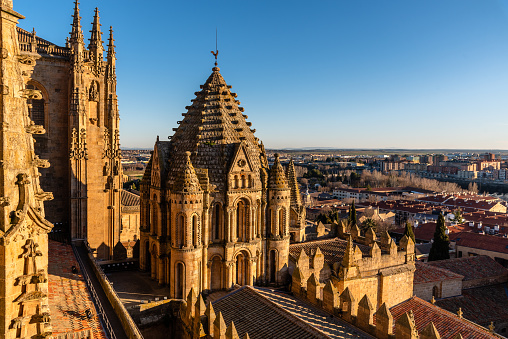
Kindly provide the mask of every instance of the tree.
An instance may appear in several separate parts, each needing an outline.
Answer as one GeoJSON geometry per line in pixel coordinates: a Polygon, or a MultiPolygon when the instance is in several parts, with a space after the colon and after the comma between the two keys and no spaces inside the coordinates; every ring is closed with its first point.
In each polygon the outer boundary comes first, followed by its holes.
{"type": "Polygon", "coordinates": [[[476,182],[470,182],[468,186],[468,191],[473,192],[471,193],[477,194],[478,192],[478,186],[476,182]]]}
{"type": "Polygon", "coordinates": [[[371,218],[367,218],[362,222],[361,226],[361,230],[364,235],[370,227],[371,228],[375,231],[376,231],[376,225],[377,227],[375,220],[374,220],[371,218]]]}
{"type": "Polygon", "coordinates": [[[349,226],[353,226],[357,224],[357,217],[355,205],[354,200],[353,201],[349,211],[348,222],[349,226]]]}
{"type": "Polygon", "coordinates": [[[442,260],[450,258],[449,253],[449,238],[446,232],[445,220],[443,215],[444,214],[440,213],[437,221],[436,228],[432,245],[429,255],[429,261],[442,260]]]}
{"type": "Polygon", "coordinates": [[[463,222],[463,218],[462,217],[460,208],[458,209],[453,212],[454,216],[452,220],[453,221],[457,223],[461,223],[463,222]]]}
{"type": "Polygon", "coordinates": [[[413,228],[410,222],[408,221],[405,226],[404,235],[412,239],[414,243],[416,243],[415,238],[414,231],[413,233],[413,228]]]}

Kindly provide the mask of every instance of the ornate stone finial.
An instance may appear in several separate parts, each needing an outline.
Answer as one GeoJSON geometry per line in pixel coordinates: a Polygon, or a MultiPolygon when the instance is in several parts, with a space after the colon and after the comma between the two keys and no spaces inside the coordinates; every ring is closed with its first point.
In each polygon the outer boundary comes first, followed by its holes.
{"type": "Polygon", "coordinates": [[[74,12],[72,16],[73,18],[73,23],[71,24],[72,28],[70,40],[70,44],[75,43],[84,44],[84,39],[82,30],[81,25],[81,19],[79,11],[79,0],[75,0],[74,12]]]}
{"type": "Polygon", "coordinates": [[[108,57],[114,57],[116,53],[115,52],[115,48],[116,46],[114,45],[113,30],[112,26],[110,26],[109,36],[108,43],[108,49],[107,53],[108,57]]]}
{"type": "Polygon", "coordinates": [[[489,330],[491,333],[495,333],[495,326],[493,321],[492,320],[489,326],[488,325],[489,330]]]}
{"type": "Polygon", "coordinates": [[[354,264],[354,245],[351,236],[348,236],[347,244],[346,248],[342,262],[342,266],[345,267],[352,267],[354,264]]]}
{"type": "Polygon", "coordinates": [[[90,41],[89,48],[91,50],[99,50],[101,53],[103,49],[102,33],[100,28],[101,26],[100,22],[99,11],[97,7],[96,6],[94,15],[94,19],[92,23],[92,30],[90,31],[91,35],[89,41],[90,41]]]}
{"type": "Polygon", "coordinates": [[[461,318],[463,317],[463,313],[461,308],[460,306],[457,312],[458,317],[461,318]]]}
{"type": "Polygon", "coordinates": [[[275,160],[273,165],[270,170],[269,185],[268,185],[270,189],[288,189],[288,185],[284,170],[279,160],[279,154],[275,153],[277,154],[274,154],[275,158],[275,160]]]}
{"type": "Polygon", "coordinates": [[[183,170],[178,173],[175,183],[175,188],[174,186],[175,191],[179,192],[188,193],[196,193],[201,191],[201,187],[197,176],[194,168],[190,160],[191,152],[187,151],[185,154],[186,158],[183,170]]]}

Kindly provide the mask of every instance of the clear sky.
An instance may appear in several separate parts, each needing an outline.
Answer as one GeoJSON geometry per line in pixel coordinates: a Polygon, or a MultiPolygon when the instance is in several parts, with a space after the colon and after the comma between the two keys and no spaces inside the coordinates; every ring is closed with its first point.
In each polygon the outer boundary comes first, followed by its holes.
{"type": "MultiPolygon", "coordinates": [[[[117,69],[119,103],[121,119],[121,141],[123,147],[152,147],[157,135],[164,139],[172,132],[185,109],[211,72],[214,60],[210,51],[215,49],[215,29],[218,28],[219,66],[227,83],[233,87],[259,137],[268,148],[323,147],[348,148],[445,148],[508,149],[508,0],[434,0],[416,1],[374,0],[264,1],[200,0],[186,1],[82,0],[80,8],[85,37],[89,38],[94,7],[99,7],[105,42],[109,25],[114,27],[118,58],[117,69]]],[[[26,16],[19,26],[31,30],[34,26],[38,35],[59,45],[63,45],[70,29],[73,0],[14,0],[14,9],[26,16]]]]}

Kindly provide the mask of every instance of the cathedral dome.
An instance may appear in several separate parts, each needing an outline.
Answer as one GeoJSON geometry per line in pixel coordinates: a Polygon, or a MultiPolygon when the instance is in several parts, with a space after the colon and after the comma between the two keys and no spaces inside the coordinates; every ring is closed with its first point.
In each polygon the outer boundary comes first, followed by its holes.
{"type": "Polygon", "coordinates": [[[185,152],[190,152],[190,159],[196,169],[208,169],[209,182],[216,186],[219,191],[223,191],[226,187],[226,175],[232,163],[239,146],[243,147],[250,169],[253,173],[258,174],[262,163],[266,163],[263,150],[259,143],[259,139],[254,136],[255,130],[251,129],[251,123],[246,121],[247,116],[243,114],[243,109],[236,97],[236,93],[232,93],[221,74],[219,67],[214,67],[210,76],[192,101],[192,105],[186,107],[187,113],[183,113],[184,119],[178,122],[180,127],[174,129],[175,133],[171,138],[169,149],[169,162],[168,181],[170,189],[174,189],[178,177],[178,173],[184,170],[187,157],[185,152]]]}

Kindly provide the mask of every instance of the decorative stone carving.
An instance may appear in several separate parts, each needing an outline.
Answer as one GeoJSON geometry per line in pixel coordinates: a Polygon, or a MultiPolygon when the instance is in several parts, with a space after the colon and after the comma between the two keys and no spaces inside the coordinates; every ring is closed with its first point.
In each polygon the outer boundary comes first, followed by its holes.
{"type": "Polygon", "coordinates": [[[86,131],[83,127],[81,130],[79,136],[78,135],[76,128],[73,128],[71,135],[71,145],[70,158],[77,160],[88,160],[88,152],[86,138],[86,131]]]}
{"type": "Polygon", "coordinates": [[[24,88],[26,89],[21,90],[21,97],[30,100],[39,100],[44,99],[40,90],[32,89],[28,89],[24,88]]]}
{"type": "Polygon", "coordinates": [[[15,329],[23,328],[21,327],[32,317],[28,316],[21,316],[12,320],[12,324],[11,327],[15,329]]]}
{"type": "Polygon", "coordinates": [[[99,94],[97,86],[96,81],[92,81],[89,88],[88,93],[89,101],[96,102],[100,101],[99,100],[99,94]]]}
{"type": "Polygon", "coordinates": [[[40,191],[39,192],[35,194],[35,198],[40,201],[49,201],[54,199],[53,193],[52,192],[48,192],[40,191]]]}
{"type": "Polygon", "coordinates": [[[36,167],[43,168],[49,168],[50,166],[50,164],[48,160],[44,159],[40,159],[38,155],[35,155],[34,159],[32,161],[32,165],[36,167]]]}
{"type": "Polygon", "coordinates": [[[0,206],[6,206],[10,205],[10,198],[8,197],[0,197],[0,206]]]}
{"type": "Polygon", "coordinates": [[[30,124],[26,126],[25,125],[25,129],[26,133],[33,134],[43,134],[46,132],[43,126],[41,125],[34,125],[36,124],[32,121],[30,121],[30,124]]]}
{"type": "Polygon", "coordinates": [[[109,161],[106,161],[104,166],[103,169],[103,175],[105,176],[109,176],[110,174],[110,168],[109,161]]]}
{"type": "Polygon", "coordinates": [[[35,66],[36,62],[37,59],[41,57],[37,56],[25,55],[19,55],[18,57],[18,61],[22,64],[28,65],[31,66],[35,66]]]}

